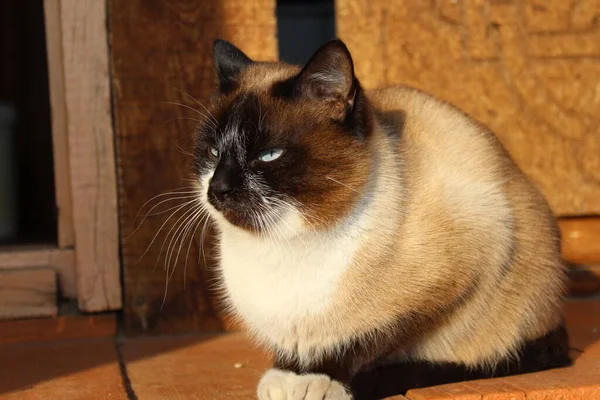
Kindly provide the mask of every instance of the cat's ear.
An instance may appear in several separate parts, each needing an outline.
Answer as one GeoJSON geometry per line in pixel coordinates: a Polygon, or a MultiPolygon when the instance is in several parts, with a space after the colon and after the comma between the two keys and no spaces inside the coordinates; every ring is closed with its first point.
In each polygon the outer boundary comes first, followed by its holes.
{"type": "Polygon", "coordinates": [[[325,106],[330,107],[334,117],[341,119],[352,109],[356,89],[354,84],[355,80],[353,62],[350,52],[341,40],[332,40],[324,45],[315,52],[298,76],[296,82],[296,89],[301,95],[310,97],[312,99],[323,102],[325,106]]]}
{"type": "Polygon", "coordinates": [[[213,55],[217,76],[219,86],[219,90],[223,93],[229,92],[236,87],[239,76],[247,67],[253,63],[251,59],[239,49],[231,43],[221,39],[216,39],[213,44],[213,55]]]}

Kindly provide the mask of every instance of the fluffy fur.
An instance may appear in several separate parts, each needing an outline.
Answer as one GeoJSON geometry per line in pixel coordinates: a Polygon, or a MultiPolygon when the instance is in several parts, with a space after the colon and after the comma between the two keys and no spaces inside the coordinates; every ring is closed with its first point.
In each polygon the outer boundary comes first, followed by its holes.
{"type": "MultiPolygon", "coordinates": [[[[564,270],[559,254],[559,233],[546,201],[520,171],[492,133],[455,108],[414,89],[400,86],[364,92],[354,74],[351,55],[341,41],[330,42],[317,51],[304,68],[278,63],[254,63],[230,43],[216,41],[215,54],[220,89],[208,110],[211,116],[199,130],[197,154],[198,183],[201,197],[220,231],[220,267],[223,289],[231,312],[239,318],[258,341],[276,353],[276,367],[289,372],[269,372],[258,390],[260,399],[287,398],[269,394],[264,382],[302,382],[288,374],[324,374],[346,386],[356,374],[377,365],[409,360],[493,368],[505,361],[518,358],[526,343],[542,337],[561,325],[560,302],[564,287],[564,270]],[[259,155],[270,148],[283,148],[283,154],[274,161],[262,162],[259,155]],[[215,194],[216,181],[230,191],[215,194]]],[[[298,392],[298,384],[291,383],[284,393],[298,392]]],[[[342,390],[325,398],[346,399],[342,390]]]]}

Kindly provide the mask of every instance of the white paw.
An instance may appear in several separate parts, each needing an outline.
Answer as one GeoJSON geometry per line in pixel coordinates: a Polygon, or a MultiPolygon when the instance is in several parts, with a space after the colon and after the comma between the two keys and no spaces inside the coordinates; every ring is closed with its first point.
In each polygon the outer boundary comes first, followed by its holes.
{"type": "Polygon", "coordinates": [[[293,373],[275,369],[270,369],[261,379],[259,383],[257,393],[259,400],[352,400],[352,396],[348,392],[344,386],[338,382],[330,379],[327,375],[314,374],[298,375],[293,373]]]}

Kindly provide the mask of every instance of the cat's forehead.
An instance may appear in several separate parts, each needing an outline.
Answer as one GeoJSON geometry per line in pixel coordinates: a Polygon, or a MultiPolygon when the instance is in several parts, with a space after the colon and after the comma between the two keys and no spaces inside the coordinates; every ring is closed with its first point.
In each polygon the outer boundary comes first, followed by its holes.
{"type": "Polygon", "coordinates": [[[300,102],[282,98],[275,94],[274,87],[280,83],[299,73],[300,67],[277,63],[254,63],[243,72],[236,89],[219,100],[214,113],[217,120],[217,128],[214,133],[214,137],[222,150],[228,150],[243,153],[248,147],[260,142],[277,141],[284,141],[289,134],[309,120],[313,120],[315,111],[304,107],[300,102]]]}
{"type": "Polygon", "coordinates": [[[269,92],[275,83],[285,80],[299,73],[300,71],[300,67],[280,62],[276,63],[272,62],[255,62],[248,67],[241,75],[239,78],[239,89],[246,91],[251,91],[259,93],[269,92]]]}
{"type": "Polygon", "coordinates": [[[221,110],[218,119],[218,128],[216,134],[217,141],[222,149],[234,147],[239,148],[243,147],[248,143],[247,139],[260,133],[264,128],[262,125],[264,123],[263,106],[264,100],[261,100],[257,94],[250,92],[245,92],[239,94],[231,99],[221,110]]]}

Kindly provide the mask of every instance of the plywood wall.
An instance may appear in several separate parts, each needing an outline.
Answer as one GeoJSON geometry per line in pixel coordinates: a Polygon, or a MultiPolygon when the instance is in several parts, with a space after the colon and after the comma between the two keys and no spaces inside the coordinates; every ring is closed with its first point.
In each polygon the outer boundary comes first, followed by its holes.
{"type": "MultiPolygon", "coordinates": [[[[190,184],[185,179],[190,177],[190,145],[199,112],[204,112],[198,102],[206,103],[213,89],[214,75],[212,60],[212,43],[218,36],[227,39],[242,47],[251,57],[266,60],[277,59],[275,0],[211,0],[192,2],[184,0],[163,1],[159,0],[111,0],[109,4],[109,21],[113,82],[114,115],[117,137],[120,215],[125,292],[125,322],[128,333],[146,332],[207,331],[222,329],[222,323],[211,297],[210,253],[204,261],[197,242],[193,242],[186,259],[187,240],[167,288],[163,267],[165,247],[161,256],[160,250],[169,231],[186,219],[178,220],[185,209],[169,220],[170,212],[148,217],[133,235],[136,215],[145,202],[155,196],[190,184]]],[[[164,203],[163,211],[190,198],[164,203]]],[[[180,196],[162,196],[149,203],[156,206],[158,201],[180,196]]],[[[211,241],[207,234],[206,244],[211,241]]]]}
{"type": "Polygon", "coordinates": [[[600,214],[600,23],[600,0],[438,0],[424,1],[402,0],[336,0],[337,33],[348,45],[354,56],[358,76],[365,86],[374,87],[400,83],[420,88],[458,106],[495,131],[516,161],[545,193],[555,213],[562,216],[600,214]]]}

